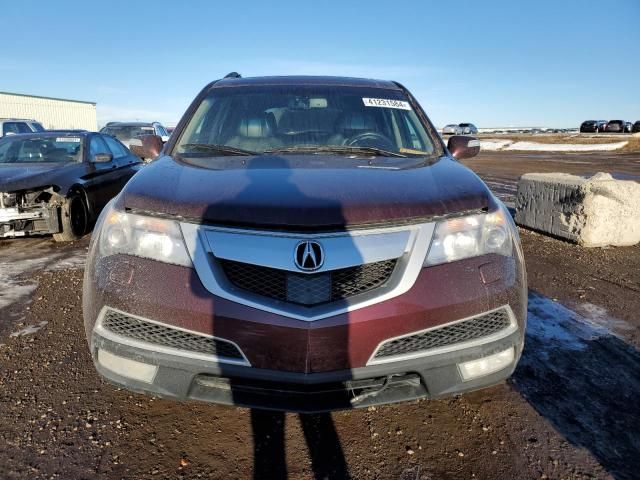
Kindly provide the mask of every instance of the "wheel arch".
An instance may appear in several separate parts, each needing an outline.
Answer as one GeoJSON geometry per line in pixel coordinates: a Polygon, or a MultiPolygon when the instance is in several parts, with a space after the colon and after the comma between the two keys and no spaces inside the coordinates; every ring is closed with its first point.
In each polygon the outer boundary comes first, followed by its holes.
{"type": "Polygon", "coordinates": [[[68,189],[66,194],[66,198],[68,198],[75,194],[80,196],[83,200],[88,213],[89,219],[95,219],[95,211],[89,199],[89,197],[85,189],[82,184],[75,183],[68,189]]]}

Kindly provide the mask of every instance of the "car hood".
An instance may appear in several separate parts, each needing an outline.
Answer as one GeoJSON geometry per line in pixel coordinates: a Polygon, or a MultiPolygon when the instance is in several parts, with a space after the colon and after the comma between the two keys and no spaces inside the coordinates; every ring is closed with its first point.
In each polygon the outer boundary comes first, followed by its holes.
{"type": "Polygon", "coordinates": [[[208,169],[165,156],[153,162],[134,177],[119,197],[118,207],[149,213],[181,217],[188,221],[242,226],[273,227],[279,229],[324,229],[412,220],[488,208],[492,200],[491,192],[475,174],[455,160],[445,157],[429,164],[420,159],[358,159],[329,155],[315,155],[285,156],[229,157],[201,160],[208,169]]]}
{"type": "Polygon", "coordinates": [[[0,191],[7,192],[45,186],[55,183],[56,178],[64,169],[70,163],[48,162],[46,163],[21,164],[19,167],[14,164],[4,164],[0,163],[0,191]]]}

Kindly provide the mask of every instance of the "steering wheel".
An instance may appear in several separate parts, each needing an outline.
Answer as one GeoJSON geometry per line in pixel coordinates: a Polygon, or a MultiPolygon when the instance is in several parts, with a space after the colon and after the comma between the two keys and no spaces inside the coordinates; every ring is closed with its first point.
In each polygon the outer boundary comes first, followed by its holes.
{"type": "Polygon", "coordinates": [[[358,146],[379,148],[384,150],[395,151],[396,147],[388,137],[379,133],[371,131],[372,132],[364,132],[353,136],[345,140],[344,145],[349,146],[358,146]]]}

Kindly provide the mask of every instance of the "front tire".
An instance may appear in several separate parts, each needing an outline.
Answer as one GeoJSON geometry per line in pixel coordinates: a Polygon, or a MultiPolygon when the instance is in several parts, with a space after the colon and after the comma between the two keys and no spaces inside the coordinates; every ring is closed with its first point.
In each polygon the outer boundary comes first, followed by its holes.
{"type": "Polygon", "coordinates": [[[53,237],[56,242],[68,242],[78,240],[87,232],[88,224],[88,210],[81,196],[76,194],[73,194],[66,198],[60,209],[61,232],[53,234],[53,237]]]}

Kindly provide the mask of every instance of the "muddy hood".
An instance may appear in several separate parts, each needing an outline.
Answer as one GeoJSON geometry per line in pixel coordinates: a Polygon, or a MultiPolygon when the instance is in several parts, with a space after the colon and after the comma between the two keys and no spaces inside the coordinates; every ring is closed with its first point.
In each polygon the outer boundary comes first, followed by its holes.
{"type": "Polygon", "coordinates": [[[180,162],[168,157],[162,157],[140,171],[128,184],[118,200],[118,207],[149,213],[156,213],[184,218],[188,221],[229,225],[301,229],[332,228],[403,221],[487,208],[492,201],[490,192],[481,180],[466,167],[447,157],[426,165],[412,159],[352,159],[333,156],[229,157],[207,160],[208,168],[180,162]]]}

